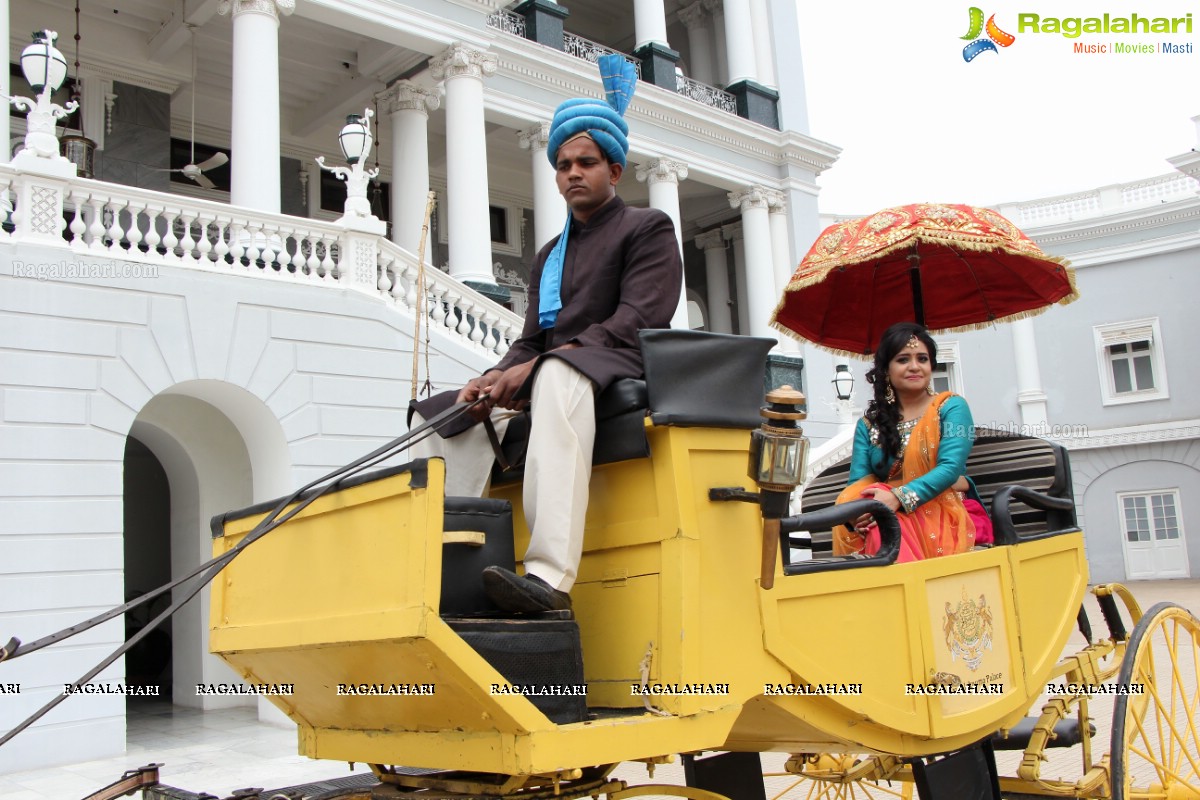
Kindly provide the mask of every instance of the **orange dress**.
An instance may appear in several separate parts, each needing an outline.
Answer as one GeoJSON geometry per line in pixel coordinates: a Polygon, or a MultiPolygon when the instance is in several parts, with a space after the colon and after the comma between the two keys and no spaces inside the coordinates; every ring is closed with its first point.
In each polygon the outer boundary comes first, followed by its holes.
{"type": "MultiPolygon", "coordinates": [[[[965,552],[974,546],[975,527],[958,492],[948,488],[936,496],[910,510],[897,513],[902,535],[900,553],[896,561],[904,562],[965,552]]],[[[839,496],[836,503],[843,503],[861,499],[863,491],[872,488],[896,489],[923,476],[938,465],[938,451],[942,433],[940,408],[954,394],[946,392],[937,396],[913,428],[901,458],[893,466],[890,483],[883,483],[875,476],[870,474],[850,484],[839,496]]],[[[865,536],[846,526],[835,526],[833,533],[833,548],[836,555],[857,553],[874,554],[879,548],[878,526],[872,525],[865,536]]]]}

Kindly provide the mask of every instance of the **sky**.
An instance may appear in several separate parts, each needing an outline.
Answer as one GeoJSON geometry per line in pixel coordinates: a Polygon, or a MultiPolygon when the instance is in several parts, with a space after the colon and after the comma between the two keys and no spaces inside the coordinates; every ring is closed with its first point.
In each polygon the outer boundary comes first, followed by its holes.
{"type": "Polygon", "coordinates": [[[976,0],[976,6],[1014,41],[965,61],[962,53],[971,24],[971,1],[925,0],[918,2],[798,0],[810,135],[843,148],[837,163],[819,177],[821,213],[864,215],[883,207],[928,201],[989,205],[1030,200],[1164,175],[1174,170],[1165,159],[1199,147],[1194,116],[1200,115],[1200,5],[1193,0],[976,0]],[[1040,27],[1049,27],[1048,18],[1183,17],[1192,13],[1192,33],[1158,34],[1085,33],[1077,37],[1019,29],[1018,14],[1037,14],[1040,27]],[[1192,54],[1112,53],[1114,43],[1158,46],[1163,42],[1191,45],[1192,54]],[[1108,46],[1109,53],[1074,53],[1074,43],[1108,46]]]}

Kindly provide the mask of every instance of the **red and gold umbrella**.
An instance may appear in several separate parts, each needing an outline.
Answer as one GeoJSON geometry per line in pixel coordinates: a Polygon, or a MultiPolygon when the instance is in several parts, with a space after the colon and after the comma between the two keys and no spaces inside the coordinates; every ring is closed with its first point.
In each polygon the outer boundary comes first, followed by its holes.
{"type": "Polygon", "coordinates": [[[1066,304],[1078,298],[1073,273],[1067,261],[1046,254],[1008,219],[989,209],[947,204],[916,204],[883,210],[870,216],[830,226],[820,235],[798,267],[772,317],[772,326],[835,352],[858,356],[873,353],[883,331],[896,322],[916,321],[935,331],[972,329],[1039,313],[1053,304],[1066,304]]]}

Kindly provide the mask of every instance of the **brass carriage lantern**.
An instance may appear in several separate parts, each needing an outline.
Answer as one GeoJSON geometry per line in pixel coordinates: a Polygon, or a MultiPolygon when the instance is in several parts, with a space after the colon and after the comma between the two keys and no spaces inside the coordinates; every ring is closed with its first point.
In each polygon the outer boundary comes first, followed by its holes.
{"type": "Polygon", "coordinates": [[[767,404],[761,411],[764,421],[759,429],[752,432],[749,456],[749,476],[759,486],[761,510],[764,522],[760,585],[765,589],[772,588],[780,538],[780,520],[787,515],[792,491],[803,482],[809,443],[799,423],[807,416],[803,408],[804,394],[786,385],[767,393],[767,404]]]}

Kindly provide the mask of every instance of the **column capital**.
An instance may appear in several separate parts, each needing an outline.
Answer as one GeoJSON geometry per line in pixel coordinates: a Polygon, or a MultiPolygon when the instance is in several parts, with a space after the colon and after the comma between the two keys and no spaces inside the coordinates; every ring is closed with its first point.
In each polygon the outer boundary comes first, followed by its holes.
{"type": "Polygon", "coordinates": [[[765,189],[764,193],[766,197],[769,208],[769,213],[774,214],[786,215],[787,211],[787,197],[785,193],[779,190],[765,189]]]}
{"type": "Polygon", "coordinates": [[[480,80],[495,73],[498,66],[498,59],[494,53],[469,47],[461,43],[455,43],[433,58],[430,64],[431,74],[437,80],[441,81],[461,77],[470,77],[480,80]]]}
{"type": "Polygon", "coordinates": [[[725,239],[736,241],[743,239],[743,228],[740,222],[735,223],[730,223],[722,226],[720,230],[725,239]]]}
{"type": "Polygon", "coordinates": [[[677,17],[685,26],[689,30],[705,26],[708,23],[709,13],[705,7],[703,0],[697,0],[691,4],[680,9],[677,13],[677,17]]]}
{"type": "Polygon", "coordinates": [[[728,198],[732,208],[740,209],[743,213],[752,209],[769,209],[769,194],[772,190],[760,185],[753,185],[744,189],[728,193],[728,198]]]}
{"type": "Polygon", "coordinates": [[[523,130],[518,131],[519,144],[521,148],[535,152],[547,149],[550,127],[550,122],[539,122],[523,130]]]}
{"type": "Polygon", "coordinates": [[[636,172],[636,177],[639,182],[646,182],[650,184],[665,183],[677,184],[688,177],[688,168],[685,162],[665,158],[657,158],[649,161],[645,164],[637,167],[636,172]]]}
{"type": "Polygon", "coordinates": [[[706,251],[712,249],[724,249],[726,238],[722,229],[718,228],[697,235],[694,239],[695,246],[702,251],[706,251]]]}
{"type": "Polygon", "coordinates": [[[716,15],[724,13],[724,0],[700,0],[705,10],[706,10],[715,16],[716,15]]]}
{"type": "Polygon", "coordinates": [[[230,14],[234,17],[244,13],[255,13],[270,16],[276,19],[280,16],[290,16],[295,10],[295,0],[220,0],[217,7],[218,12],[221,16],[230,14]]]}
{"type": "Polygon", "coordinates": [[[376,95],[377,99],[381,101],[389,113],[393,113],[412,110],[417,111],[427,116],[429,111],[437,110],[440,106],[440,94],[439,90],[424,87],[407,80],[397,82],[376,95]]]}

